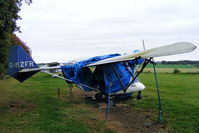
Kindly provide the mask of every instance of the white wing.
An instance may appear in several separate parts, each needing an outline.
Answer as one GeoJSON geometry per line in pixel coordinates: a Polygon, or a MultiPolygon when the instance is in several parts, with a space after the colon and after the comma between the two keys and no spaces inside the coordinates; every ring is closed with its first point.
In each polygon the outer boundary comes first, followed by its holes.
{"type": "Polygon", "coordinates": [[[151,49],[136,53],[124,55],[123,56],[119,56],[107,59],[93,63],[86,66],[93,66],[105,64],[117,62],[128,61],[126,60],[131,60],[137,57],[143,58],[147,58],[156,57],[172,55],[177,54],[185,53],[193,51],[197,47],[193,44],[188,42],[178,42],[176,43],[159,47],[151,49]]]}

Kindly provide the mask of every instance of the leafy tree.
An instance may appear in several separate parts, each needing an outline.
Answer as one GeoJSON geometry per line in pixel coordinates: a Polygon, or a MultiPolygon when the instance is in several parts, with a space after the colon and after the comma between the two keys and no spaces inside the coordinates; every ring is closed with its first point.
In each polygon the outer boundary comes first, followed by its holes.
{"type": "Polygon", "coordinates": [[[21,40],[16,34],[12,34],[11,37],[11,44],[15,45],[19,45],[23,47],[26,52],[31,56],[31,50],[26,44],[26,43],[21,40]]]}
{"type": "Polygon", "coordinates": [[[12,44],[11,38],[12,38],[14,32],[16,31],[20,32],[20,28],[17,26],[16,21],[19,19],[21,19],[18,13],[23,2],[30,4],[33,1],[31,0],[0,0],[0,36],[0,78],[3,78],[3,75],[5,71],[5,69],[7,62],[8,50],[9,48],[12,44]]]}

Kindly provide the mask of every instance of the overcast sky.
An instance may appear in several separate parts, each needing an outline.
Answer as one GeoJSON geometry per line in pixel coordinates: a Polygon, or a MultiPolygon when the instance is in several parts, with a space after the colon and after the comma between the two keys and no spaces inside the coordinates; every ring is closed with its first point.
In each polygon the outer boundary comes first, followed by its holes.
{"type": "MultiPolygon", "coordinates": [[[[128,53],[136,49],[143,50],[142,44],[142,40],[145,40],[146,49],[152,48],[181,41],[187,41],[195,44],[199,49],[199,0],[33,0],[33,3],[29,6],[24,4],[20,13],[22,20],[18,21],[18,24],[21,28],[22,33],[16,33],[32,50],[32,56],[37,63],[44,62],[50,62],[54,61],[63,62],[77,58],[88,57],[113,53],[128,53]]],[[[199,51],[197,48],[194,52],[186,54],[156,58],[156,60],[199,60],[199,51]]]]}

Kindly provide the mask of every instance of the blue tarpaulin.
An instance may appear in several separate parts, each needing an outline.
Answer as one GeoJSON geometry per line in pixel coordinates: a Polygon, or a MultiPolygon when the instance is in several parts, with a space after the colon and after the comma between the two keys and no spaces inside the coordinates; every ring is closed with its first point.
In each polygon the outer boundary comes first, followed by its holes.
{"type": "MultiPolygon", "coordinates": [[[[100,56],[94,57],[87,60],[84,60],[76,63],[72,65],[61,66],[62,72],[65,78],[72,80],[74,83],[87,85],[85,86],[81,86],[85,91],[89,91],[94,90],[86,86],[91,86],[89,87],[96,88],[107,94],[108,90],[109,88],[112,94],[113,93],[122,90],[123,88],[118,80],[117,76],[116,75],[113,70],[113,68],[111,64],[107,64],[101,65],[95,67],[94,71],[92,71],[89,67],[85,67],[86,65],[97,62],[98,61],[117,56],[120,56],[120,54],[109,54],[111,55],[100,56]],[[110,85],[110,84],[112,81],[112,85],[110,89],[110,85]]],[[[128,63],[127,64],[122,62],[116,63],[114,63],[114,66],[125,88],[126,87],[127,87],[130,82],[130,80],[132,77],[132,73],[134,73],[134,65],[137,63],[141,64],[140,63],[143,61],[131,60],[133,61],[128,61],[128,63]],[[127,68],[128,66],[131,70],[131,73],[127,68]]]]}

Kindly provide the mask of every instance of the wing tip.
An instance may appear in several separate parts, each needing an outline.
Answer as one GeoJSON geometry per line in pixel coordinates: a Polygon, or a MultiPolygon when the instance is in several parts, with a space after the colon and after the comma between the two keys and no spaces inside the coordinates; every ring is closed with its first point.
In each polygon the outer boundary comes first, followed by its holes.
{"type": "Polygon", "coordinates": [[[198,47],[194,44],[189,42],[178,42],[175,44],[183,44],[188,46],[194,50],[198,47]]]}

